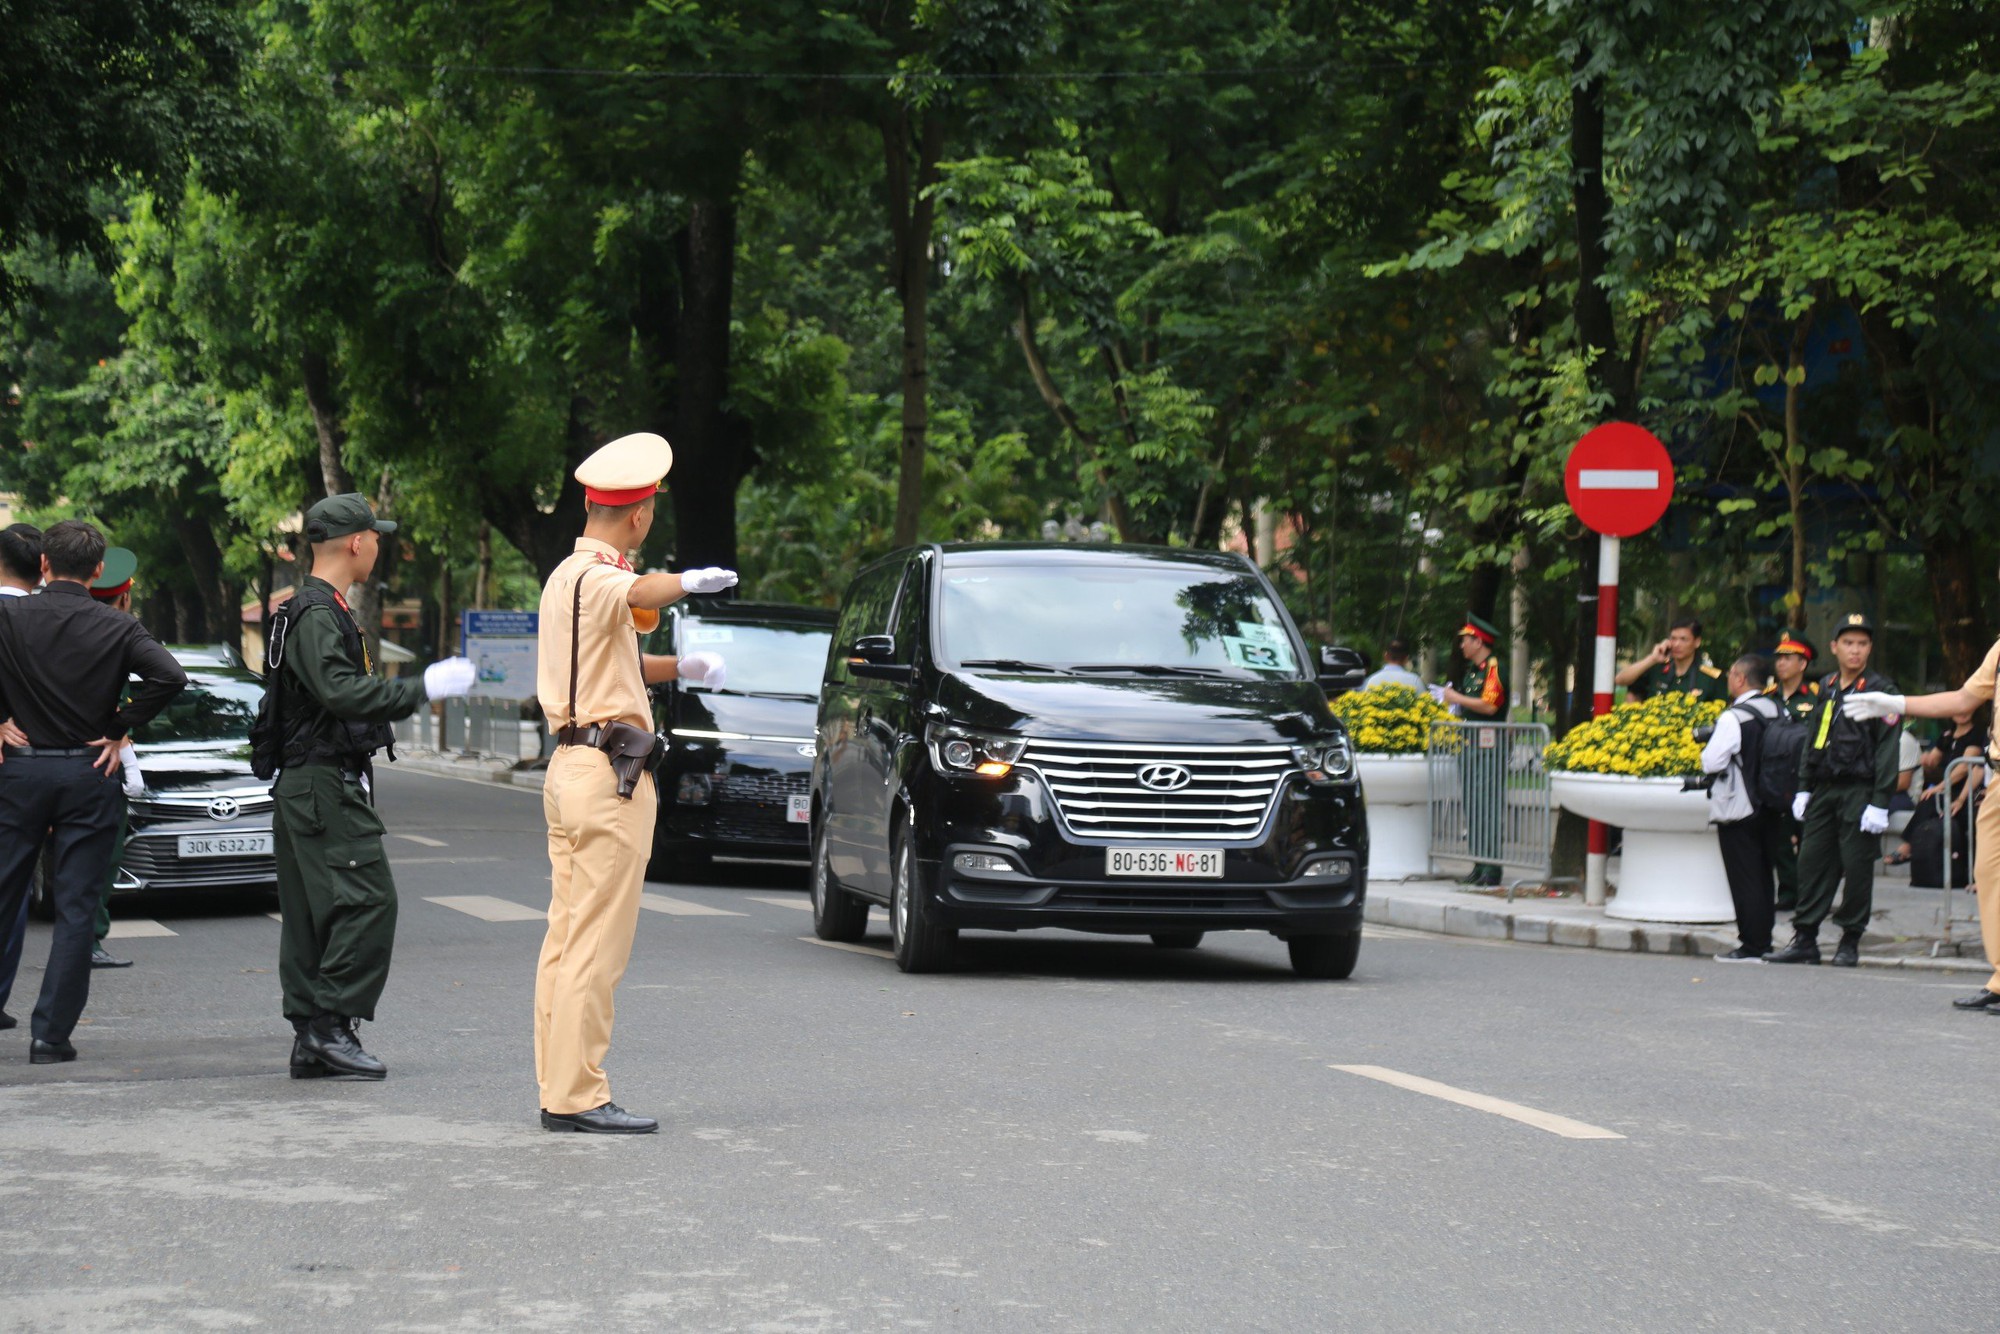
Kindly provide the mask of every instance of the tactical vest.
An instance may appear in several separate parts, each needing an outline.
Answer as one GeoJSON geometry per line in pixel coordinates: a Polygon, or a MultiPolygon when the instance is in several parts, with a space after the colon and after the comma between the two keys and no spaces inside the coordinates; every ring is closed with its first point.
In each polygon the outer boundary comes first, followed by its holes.
{"type": "Polygon", "coordinates": [[[332,715],[300,684],[295,673],[284,678],[286,645],[292,625],[315,608],[322,608],[336,620],[345,654],[362,672],[373,673],[364,641],[355,622],[328,590],[307,584],[275,612],[267,649],[267,682],[279,692],[279,718],[283,769],[315,764],[353,769],[365,766],[376,750],[386,748],[394,761],[393,732],[388,724],[342,720],[332,715]]]}
{"type": "MultiPolygon", "coordinates": [[[[1818,708],[1809,723],[1810,734],[1806,741],[1805,777],[1812,782],[1872,782],[1875,778],[1877,736],[1872,725],[1848,719],[1840,709],[1839,674],[1832,672],[1821,683],[1818,708]]],[[[1869,672],[1856,680],[1855,690],[1895,692],[1896,686],[1887,678],[1869,672]]]]}

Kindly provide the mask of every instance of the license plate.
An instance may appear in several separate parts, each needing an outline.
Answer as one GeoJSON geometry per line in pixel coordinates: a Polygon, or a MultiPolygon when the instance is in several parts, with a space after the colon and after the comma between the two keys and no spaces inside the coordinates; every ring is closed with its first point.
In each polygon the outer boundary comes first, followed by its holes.
{"type": "Polygon", "coordinates": [[[273,854],[273,835],[268,833],[179,836],[178,841],[178,855],[182,858],[218,858],[264,856],[273,854]]]}
{"type": "Polygon", "coordinates": [[[1150,849],[1146,848],[1111,848],[1106,850],[1106,875],[1158,878],[1221,878],[1223,874],[1224,852],[1216,850],[1150,849]]]}
{"type": "Polygon", "coordinates": [[[789,797],[788,821],[794,823],[809,823],[811,816],[811,799],[809,795],[795,795],[789,797]]]}

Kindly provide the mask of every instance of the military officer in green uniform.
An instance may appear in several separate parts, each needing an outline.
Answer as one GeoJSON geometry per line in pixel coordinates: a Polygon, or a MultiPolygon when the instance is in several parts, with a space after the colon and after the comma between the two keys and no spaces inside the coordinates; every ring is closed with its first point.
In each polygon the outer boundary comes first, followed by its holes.
{"type": "Polygon", "coordinates": [[[1858,611],[1842,618],[1831,648],[1839,670],[1823,678],[1813,709],[1805,718],[1807,731],[1793,816],[1803,823],[1798,862],[1798,898],[1794,918],[1794,940],[1784,949],[1765,956],[1769,963],[1821,963],[1817,929],[1833,908],[1835,890],[1845,882],[1838,911],[1830,913],[1843,932],[1832,961],[1837,966],[1856,966],[1863,933],[1871,915],[1873,876],[1900,770],[1901,717],[1855,720],[1839,707],[1847,696],[1862,692],[1899,693],[1891,679],[1868,669],[1874,626],[1858,611]]]}
{"type": "MultiPolygon", "coordinates": [[[[1774,678],[1765,691],[1792,718],[1802,721],[1811,714],[1819,696],[1819,683],[1810,677],[1810,667],[1817,654],[1811,642],[1802,636],[1786,632],[1773,652],[1774,678]]],[[[1796,909],[1798,844],[1802,826],[1786,809],[1764,823],[1768,840],[1767,853],[1776,874],[1776,909],[1783,912],[1796,909]]]]}
{"type": "Polygon", "coordinates": [[[290,1073],[296,1079],[332,1074],[384,1079],[387,1066],[362,1048],[355,1033],[356,1021],[372,1021],[389,970],[397,911],[396,891],[381,843],[384,827],[372,801],[372,755],[393,741],[387,724],[411,714],[427,700],[468,694],[477,673],[460,657],[429,666],[421,678],[388,679],[377,675],[343,591],[371,576],[382,535],[396,526],[376,517],[364,496],[343,493],[316,503],[306,514],[305,533],[313,551],[311,576],[274,616],[268,635],[266,678],[279,755],[273,824],[282,923],[279,967],[285,1014],[296,1030],[290,1073]]]}
{"type": "MultiPolygon", "coordinates": [[[[1465,727],[1459,762],[1468,833],[1468,847],[1476,865],[1465,883],[1489,887],[1501,884],[1507,750],[1504,732],[1492,728],[1465,727]]],[[[1467,664],[1457,687],[1434,686],[1431,694],[1464,720],[1506,722],[1511,699],[1505,669],[1494,650],[1498,635],[1492,623],[1470,613],[1458,633],[1458,649],[1467,664]]]]}
{"type": "MultiPolygon", "coordinates": [[[[106,549],[101,574],[89,587],[92,598],[131,615],[132,597],[138,561],[135,553],[121,546],[106,549]]],[[[129,831],[129,815],[121,816],[114,839],[110,870],[101,894],[94,924],[94,943],[91,959],[92,969],[131,967],[131,961],[114,957],[103,948],[110,926],[109,899],[120,867],[129,831]]],[[[138,797],[143,789],[143,778],[139,760],[129,737],[120,749],[120,778],[128,801],[138,797]]]]}
{"type": "Polygon", "coordinates": [[[1614,684],[1626,687],[1631,697],[1642,701],[1659,694],[1690,693],[1702,698],[1728,702],[1726,680],[1721,671],[1705,662],[1701,653],[1702,627],[1698,619],[1682,618],[1673,623],[1666,638],[1655,645],[1650,652],[1616,674],[1614,684]]]}

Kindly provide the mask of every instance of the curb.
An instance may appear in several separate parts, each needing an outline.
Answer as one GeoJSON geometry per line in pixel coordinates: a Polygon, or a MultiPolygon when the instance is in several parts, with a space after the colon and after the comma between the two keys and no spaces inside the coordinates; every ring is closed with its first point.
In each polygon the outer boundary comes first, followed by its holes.
{"type": "MultiPolygon", "coordinates": [[[[1698,927],[1663,924],[1609,922],[1504,909],[1476,903],[1453,903],[1370,885],[1364,907],[1364,922],[1447,936],[1683,957],[1706,957],[1735,948],[1735,935],[1698,927]]],[[[1873,968],[1904,968],[1945,973],[1962,972],[1991,973],[1991,965],[1982,959],[1912,957],[1862,954],[1860,964],[1873,968]]]]}
{"type": "Polygon", "coordinates": [[[457,756],[432,752],[402,755],[391,766],[397,770],[497,785],[539,789],[544,785],[546,770],[540,768],[518,769],[505,761],[483,756],[457,756]]]}

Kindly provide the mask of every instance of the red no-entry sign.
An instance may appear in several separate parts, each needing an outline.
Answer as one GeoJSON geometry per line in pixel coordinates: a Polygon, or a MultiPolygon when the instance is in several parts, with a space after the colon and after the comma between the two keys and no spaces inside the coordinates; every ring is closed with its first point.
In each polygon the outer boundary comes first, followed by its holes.
{"type": "Polygon", "coordinates": [[[1674,477],[1671,461],[1663,444],[1646,429],[1627,422],[1609,422],[1590,431],[1573,447],[1566,465],[1565,488],[1570,505],[1587,528],[1606,536],[1627,537],[1643,532],[1662,517],[1671,499],[1674,477]]]}

